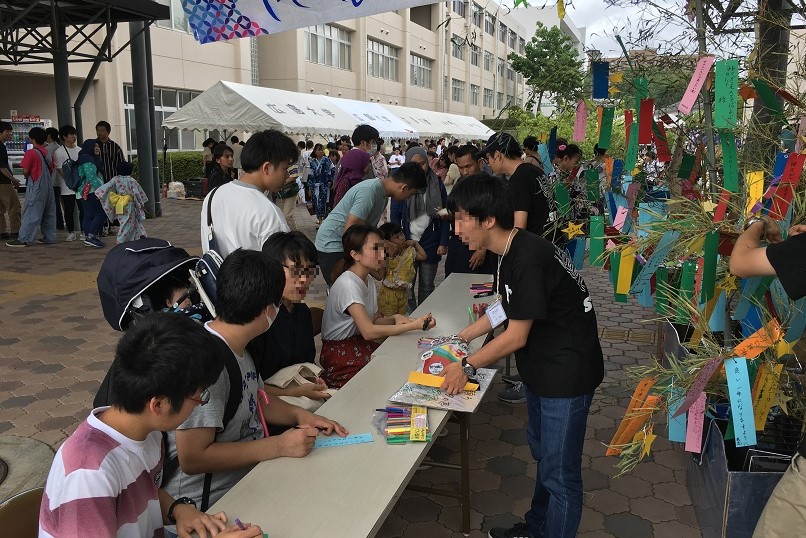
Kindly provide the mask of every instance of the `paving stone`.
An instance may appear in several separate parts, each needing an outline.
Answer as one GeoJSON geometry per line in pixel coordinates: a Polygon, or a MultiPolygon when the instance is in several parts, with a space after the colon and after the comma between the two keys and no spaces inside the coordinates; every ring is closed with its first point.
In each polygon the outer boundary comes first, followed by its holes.
{"type": "Polygon", "coordinates": [[[524,476],[516,476],[514,477],[506,477],[501,479],[499,490],[513,498],[523,498],[527,497],[531,498],[535,489],[535,479],[524,476]]]}
{"type": "Polygon", "coordinates": [[[528,445],[528,443],[525,429],[521,428],[517,429],[504,430],[500,431],[500,440],[514,446],[519,446],[528,445]]]}
{"type": "Polygon", "coordinates": [[[685,506],[691,504],[691,500],[686,487],[676,483],[671,482],[652,485],[655,496],[676,506],[685,506]]]}
{"type": "Polygon", "coordinates": [[[451,530],[435,521],[427,521],[425,522],[419,522],[408,525],[402,536],[405,538],[422,538],[425,536],[444,536],[451,530]]]}
{"type": "MultiPolygon", "coordinates": [[[[455,506],[451,507],[447,507],[442,510],[437,521],[448,529],[458,531],[461,529],[462,521],[462,510],[461,506],[455,506]]],[[[472,529],[480,529],[483,523],[484,517],[482,513],[471,508],[470,513],[470,523],[472,529]]],[[[429,535],[423,535],[423,538],[429,535]]]]}
{"type": "Polygon", "coordinates": [[[604,515],[586,506],[583,506],[581,519],[579,528],[578,529],[578,533],[583,533],[600,530],[604,527],[604,515]]]}
{"type": "Polygon", "coordinates": [[[398,538],[402,535],[409,523],[402,518],[397,513],[393,513],[388,516],[379,530],[377,536],[380,538],[398,538]]]}
{"type": "Polygon", "coordinates": [[[512,497],[500,491],[487,491],[483,492],[471,492],[471,506],[481,511],[485,514],[502,514],[511,512],[512,504],[512,497]]]}
{"type": "Polygon", "coordinates": [[[516,524],[524,522],[522,518],[509,513],[505,513],[501,514],[497,514],[485,516],[482,528],[482,533],[488,533],[493,528],[510,528],[516,524]]]}
{"type": "Polygon", "coordinates": [[[670,521],[655,525],[654,532],[654,538],[697,538],[701,536],[701,533],[697,529],[684,524],[678,521],[670,521]]]}
{"type": "Polygon", "coordinates": [[[0,394],[3,394],[9,392],[22,386],[24,384],[18,380],[16,381],[6,381],[0,382],[0,394]]]}
{"type": "Polygon", "coordinates": [[[627,474],[610,480],[610,489],[626,496],[632,499],[635,499],[652,495],[652,487],[650,483],[635,476],[627,474]]]}
{"type": "Polygon", "coordinates": [[[630,500],[630,512],[654,523],[658,523],[666,521],[676,520],[678,516],[674,505],[657,498],[651,497],[645,497],[641,498],[630,500]]]}
{"type": "Polygon", "coordinates": [[[653,462],[641,462],[630,472],[637,477],[652,483],[657,484],[674,481],[674,474],[671,469],[653,462]]]}
{"type": "Polygon", "coordinates": [[[0,403],[0,409],[19,408],[23,408],[32,402],[37,398],[31,395],[24,395],[22,396],[15,396],[7,399],[0,403]]]}
{"type": "Polygon", "coordinates": [[[473,427],[473,430],[472,434],[475,439],[484,440],[488,440],[499,439],[501,433],[500,429],[490,424],[481,424],[473,427]]]}
{"type": "Polygon", "coordinates": [[[43,364],[42,366],[38,366],[34,368],[32,368],[32,372],[38,374],[53,373],[61,371],[65,367],[60,364],[43,364]]]}
{"type": "Polygon", "coordinates": [[[628,513],[618,513],[620,514],[604,515],[604,527],[606,531],[618,538],[650,537],[653,533],[653,526],[651,522],[636,515],[628,513]]]}
{"type": "Polygon", "coordinates": [[[427,497],[423,496],[412,497],[414,498],[401,499],[398,503],[396,513],[409,522],[416,522],[435,521],[438,517],[442,507],[434,501],[427,497]]]}
{"type": "Polygon", "coordinates": [[[75,420],[73,416],[60,416],[46,419],[36,424],[36,426],[40,431],[45,430],[57,430],[70,427],[75,425],[75,420]]]}
{"type": "Polygon", "coordinates": [[[681,506],[675,507],[676,512],[678,521],[693,528],[698,528],[699,524],[697,519],[695,507],[688,505],[686,506],[681,506]]]}
{"type": "Polygon", "coordinates": [[[606,490],[610,488],[610,478],[602,473],[593,470],[589,468],[582,468],[583,489],[587,491],[606,490]]]}
{"type": "Polygon", "coordinates": [[[7,431],[14,427],[13,423],[9,421],[2,421],[4,422],[0,422],[0,434],[2,434],[7,431]]]}
{"type": "Polygon", "coordinates": [[[615,514],[628,511],[629,507],[629,499],[621,494],[605,490],[593,492],[586,501],[585,505],[605,515],[615,514]]]}
{"type": "Polygon", "coordinates": [[[493,457],[487,462],[486,466],[487,470],[502,477],[518,476],[522,476],[526,469],[526,463],[521,460],[509,456],[493,457]]]}

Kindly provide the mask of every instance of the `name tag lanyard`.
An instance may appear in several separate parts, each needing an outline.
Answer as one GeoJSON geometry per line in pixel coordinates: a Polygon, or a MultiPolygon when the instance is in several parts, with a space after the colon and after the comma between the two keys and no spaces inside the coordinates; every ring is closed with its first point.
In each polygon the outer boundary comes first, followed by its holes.
{"type": "MultiPolygon", "coordinates": [[[[486,309],[486,312],[492,328],[495,328],[502,323],[506,321],[507,317],[502,305],[502,296],[499,291],[497,294],[496,300],[486,309]]],[[[508,237],[505,249],[501,256],[499,258],[497,266],[496,283],[498,288],[500,289],[500,271],[503,259],[507,254],[510,248],[512,239],[516,229],[513,227],[508,237]]]]}

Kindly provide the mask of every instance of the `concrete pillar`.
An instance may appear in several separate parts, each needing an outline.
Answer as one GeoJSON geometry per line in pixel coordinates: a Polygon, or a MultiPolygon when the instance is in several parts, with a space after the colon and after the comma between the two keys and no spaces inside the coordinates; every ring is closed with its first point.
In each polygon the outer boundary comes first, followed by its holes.
{"type": "Polygon", "coordinates": [[[143,22],[130,22],[129,26],[131,41],[131,61],[134,103],[139,182],[148,198],[146,210],[151,216],[155,216],[155,199],[153,171],[153,139],[151,135],[149,112],[147,55],[143,22]]]}
{"type": "Polygon", "coordinates": [[[68,62],[66,30],[59,10],[57,8],[56,17],[51,28],[51,36],[53,44],[53,55],[55,90],[57,110],[57,128],[64,125],[73,123],[72,116],[72,102],[70,92],[70,84],[68,62]]]}

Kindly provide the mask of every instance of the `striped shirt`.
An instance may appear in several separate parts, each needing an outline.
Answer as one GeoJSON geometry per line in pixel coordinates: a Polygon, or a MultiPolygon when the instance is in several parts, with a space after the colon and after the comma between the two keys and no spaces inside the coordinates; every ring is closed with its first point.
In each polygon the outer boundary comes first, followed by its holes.
{"type": "Polygon", "coordinates": [[[47,480],[40,510],[39,538],[107,537],[130,538],[151,538],[163,536],[163,522],[158,496],[163,464],[161,434],[153,431],[144,441],[133,441],[97,419],[107,408],[93,409],[89,416],[65,442],[57,452],[47,480]]]}
{"type": "Polygon", "coordinates": [[[116,142],[108,139],[104,144],[99,139],[100,153],[98,159],[100,163],[99,171],[104,175],[104,183],[109,181],[118,174],[116,168],[118,163],[126,160],[121,148],[116,142]]]}

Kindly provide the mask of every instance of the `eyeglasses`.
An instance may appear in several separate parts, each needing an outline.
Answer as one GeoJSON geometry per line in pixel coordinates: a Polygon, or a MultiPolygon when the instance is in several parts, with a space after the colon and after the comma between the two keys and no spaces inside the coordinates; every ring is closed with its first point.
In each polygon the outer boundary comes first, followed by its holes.
{"type": "Polygon", "coordinates": [[[283,264],[283,267],[289,270],[295,278],[299,278],[303,276],[309,279],[314,279],[319,273],[319,267],[314,265],[302,266],[291,266],[283,264]]]}
{"type": "Polygon", "coordinates": [[[210,400],[210,394],[209,389],[205,389],[200,394],[199,398],[187,397],[187,399],[192,401],[202,406],[206,405],[210,400]]]}

